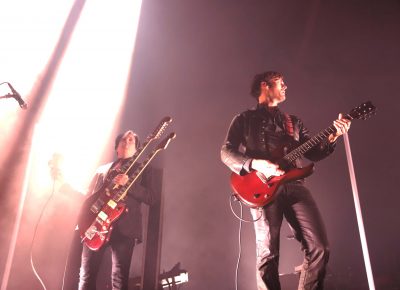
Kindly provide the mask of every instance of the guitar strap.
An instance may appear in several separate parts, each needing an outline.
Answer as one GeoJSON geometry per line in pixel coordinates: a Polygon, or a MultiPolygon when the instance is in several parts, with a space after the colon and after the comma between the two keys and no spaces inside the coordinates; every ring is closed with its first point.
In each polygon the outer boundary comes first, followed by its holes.
{"type": "Polygon", "coordinates": [[[287,134],[292,137],[297,141],[299,140],[299,133],[296,129],[293,123],[292,119],[289,114],[285,113],[284,112],[285,120],[285,125],[287,134]]]}

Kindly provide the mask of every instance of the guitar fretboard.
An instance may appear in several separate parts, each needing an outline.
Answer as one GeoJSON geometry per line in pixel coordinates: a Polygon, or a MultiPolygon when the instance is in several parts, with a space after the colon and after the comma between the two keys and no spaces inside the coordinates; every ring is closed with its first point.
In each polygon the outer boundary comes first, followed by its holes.
{"type": "Polygon", "coordinates": [[[167,148],[168,145],[171,140],[176,137],[175,133],[172,133],[164,139],[148,156],[143,162],[139,164],[135,171],[129,178],[127,182],[124,186],[121,186],[115,190],[113,194],[112,199],[117,202],[124,200],[128,192],[128,191],[138,178],[143,172],[144,170],[157,154],[161,151],[167,148]]]}
{"type": "MultiPolygon", "coordinates": [[[[301,157],[307,152],[311,149],[325,140],[329,135],[334,133],[336,132],[336,128],[332,125],[331,126],[320,132],[301,145],[296,148],[282,158],[287,162],[290,163],[301,157]]],[[[348,114],[342,118],[352,120],[353,118],[350,114],[348,114]]]]}
{"type": "Polygon", "coordinates": [[[129,178],[127,182],[124,186],[120,186],[114,193],[112,197],[114,201],[118,202],[124,199],[127,195],[128,191],[134,183],[138,178],[139,176],[147,166],[153,158],[154,158],[158,151],[153,151],[138,167],[135,171],[129,178]]]}
{"type": "MultiPolygon", "coordinates": [[[[128,174],[128,172],[132,167],[140,156],[144,151],[153,139],[151,138],[147,138],[145,142],[138,148],[136,152],[131,158],[131,159],[122,166],[120,168],[120,172],[125,173],[123,174],[128,174]]],[[[112,186],[114,185],[110,185],[108,186],[112,186]]]]}
{"type": "MultiPolygon", "coordinates": [[[[119,172],[124,174],[128,174],[128,173],[148,146],[153,140],[158,139],[172,120],[172,118],[167,116],[162,119],[160,123],[154,131],[154,132],[147,137],[144,143],[138,148],[136,152],[129,161],[119,168],[119,172]]],[[[126,192],[133,183],[141,173],[150,161],[151,160],[146,160],[136,169],[134,174],[128,179],[126,190],[119,189],[115,195],[118,200],[123,199],[126,194],[126,192]]],[[[115,175],[111,174],[108,174],[104,183],[106,187],[104,189],[109,197],[116,187],[116,186],[112,181],[115,175]]],[[[92,205],[90,209],[94,213],[98,213],[108,198],[108,196],[105,201],[101,195],[92,205]]]]}

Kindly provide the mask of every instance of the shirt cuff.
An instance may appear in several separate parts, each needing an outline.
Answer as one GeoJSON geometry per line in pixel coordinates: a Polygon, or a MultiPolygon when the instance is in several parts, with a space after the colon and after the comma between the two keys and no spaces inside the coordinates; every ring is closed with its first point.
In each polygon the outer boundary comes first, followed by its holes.
{"type": "Polygon", "coordinates": [[[251,170],[251,163],[253,159],[249,158],[251,159],[247,159],[245,163],[243,165],[243,169],[247,172],[249,173],[251,170]]]}

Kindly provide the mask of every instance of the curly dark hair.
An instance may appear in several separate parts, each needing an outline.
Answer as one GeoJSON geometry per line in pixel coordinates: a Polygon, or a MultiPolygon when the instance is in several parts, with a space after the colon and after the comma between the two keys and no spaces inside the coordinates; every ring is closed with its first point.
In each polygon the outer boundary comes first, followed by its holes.
{"type": "Polygon", "coordinates": [[[255,76],[252,83],[250,92],[252,97],[253,97],[258,100],[258,98],[260,94],[260,86],[262,82],[266,82],[268,86],[272,86],[273,84],[272,80],[279,78],[283,78],[283,76],[281,73],[274,71],[268,71],[255,75],[255,76]]]}

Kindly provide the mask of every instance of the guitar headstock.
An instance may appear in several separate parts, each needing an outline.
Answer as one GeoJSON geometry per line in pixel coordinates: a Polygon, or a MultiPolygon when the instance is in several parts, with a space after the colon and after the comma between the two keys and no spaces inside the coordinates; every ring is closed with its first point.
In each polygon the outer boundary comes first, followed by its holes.
{"type": "Polygon", "coordinates": [[[159,139],[160,137],[163,133],[168,125],[172,122],[172,118],[168,116],[166,116],[161,120],[159,124],[153,132],[149,135],[147,139],[150,141],[150,140],[159,139]]]}
{"type": "Polygon", "coordinates": [[[350,119],[360,119],[365,120],[367,119],[376,113],[376,107],[369,101],[368,101],[352,109],[348,115],[352,118],[350,119]]]}
{"type": "Polygon", "coordinates": [[[166,149],[170,142],[176,137],[176,133],[173,132],[171,133],[166,137],[156,146],[155,151],[163,150],[166,149]]]}

